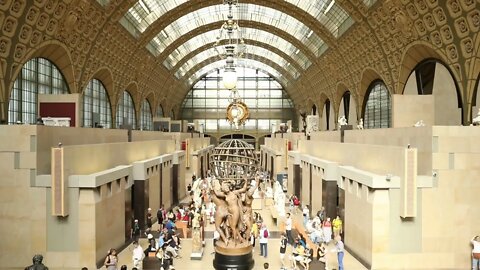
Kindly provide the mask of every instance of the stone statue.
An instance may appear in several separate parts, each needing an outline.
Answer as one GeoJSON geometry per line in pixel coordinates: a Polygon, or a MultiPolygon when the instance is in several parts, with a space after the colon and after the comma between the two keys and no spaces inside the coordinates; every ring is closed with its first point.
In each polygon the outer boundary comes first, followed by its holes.
{"type": "Polygon", "coordinates": [[[202,243],[201,228],[201,224],[200,220],[201,218],[201,214],[197,211],[196,211],[193,218],[192,223],[192,248],[192,252],[200,252],[202,249],[202,243]]]}
{"type": "Polygon", "coordinates": [[[425,126],[425,122],[424,124],[423,120],[420,120],[414,124],[414,127],[424,127],[425,126]]]}
{"type": "Polygon", "coordinates": [[[302,122],[304,135],[308,135],[306,134],[307,130],[307,124],[306,119],[307,115],[306,112],[301,112],[300,115],[302,119],[302,122]]]}
{"type": "Polygon", "coordinates": [[[348,124],[347,121],[346,117],[344,116],[342,116],[338,118],[338,125],[339,129],[340,127],[348,124]]]}
{"type": "Polygon", "coordinates": [[[364,129],[363,124],[364,126],[363,122],[363,118],[360,118],[360,120],[358,124],[357,125],[357,129],[362,130],[364,129]]]}
{"type": "Polygon", "coordinates": [[[480,107],[477,113],[477,116],[475,118],[474,117],[472,121],[473,125],[478,126],[476,125],[480,125],[480,107]]]}
{"type": "Polygon", "coordinates": [[[200,185],[204,182],[199,179],[197,179],[197,180],[193,182],[192,190],[193,192],[193,200],[195,204],[197,207],[201,205],[202,203],[202,185],[200,185]]]}
{"type": "Polygon", "coordinates": [[[33,265],[26,267],[25,270],[48,270],[48,266],[47,268],[42,262],[43,260],[43,256],[39,254],[35,254],[33,258],[32,257],[33,265]]]}

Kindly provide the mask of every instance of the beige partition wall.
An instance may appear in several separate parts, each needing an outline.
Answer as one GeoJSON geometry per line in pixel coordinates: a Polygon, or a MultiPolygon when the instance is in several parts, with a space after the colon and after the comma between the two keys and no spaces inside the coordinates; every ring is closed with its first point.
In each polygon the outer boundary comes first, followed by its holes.
{"type": "Polygon", "coordinates": [[[300,201],[301,199],[302,207],[306,204],[309,204],[309,192],[310,174],[310,170],[311,164],[307,162],[302,160],[301,164],[302,176],[302,180],[301,178],[302,183],[300,192],[301,196],[300,201]]]}
{"type": "Polygon", "coordinates": [[[311,205],[312,215],[316,214],[318,210],[320,210],[322,206],[322,196],[323,192],[322,185],[323,173],[323,169],[317,166],[315,166],[312,172],[312,178],[311,195],[312,193],[311,200],[311,205]]]}

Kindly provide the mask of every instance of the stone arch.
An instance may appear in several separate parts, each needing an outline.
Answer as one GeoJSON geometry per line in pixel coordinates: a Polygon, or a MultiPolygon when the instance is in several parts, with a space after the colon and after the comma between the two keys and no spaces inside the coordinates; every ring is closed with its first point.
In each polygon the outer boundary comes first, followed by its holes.
{"type": "Polygon", "coordinates": [[[425,123],[432,125],[460,125],[462,122],[462,109],[463,107],[462,96],[458,82],[454,75],[451,68],[440,59],[436,58],[425,58],[414,66],[403,89],[403,95],[415,95],[419,94],[428,95],[434,95],[434,114],[433,123],[425,123]],[[456,89],[453,92],[452,88],[456,89]]]}
{"type": "Polygon", "coordinates": [[[345,115],[347,119],[348,124],[355,127],[357,124],[358,116],[357,111],[358,113],[358,104],[356,100],[354,91],[350,89],[343,83],[339,82],[337,86],[336,96],[338,101],[336,105],[335,111],[336,111],[338,117],[345,115]],[[348,114],[345,112],[344,97],[349,92],[349,97],[348,114]]]}
{"type": "Polygon", "coordinates": [[[5,86],[5,82],[3,74],[4,74],[4,70],[5,66],[4,66],[2,61],[0,61],[0,125],[3,121],[7,121],[8,113],[8,97],[9,93],[7,93],[5,86]]]}
{"type": "MultiPolygon", "coordinates": [[[[403,93],[406,84],[408,79],[418,64],[427,59],[437,59],[443,63],[447,63],[447,57],[438,51],[433,48],[431,44],[424,41],[417,41],[408,45],[404,51],[402,58],[400,69],[398,76],[398,81],[396,89],[397,89],[398,93],[403,93]]],[[[456,80],[457,76],[452,74],[452,75],[456,80]]]]}
{"type": "Polygon", "coordinates": [[[78,85],[75,79],[75,73],[72,58],[69,50],[66,45],[58,41],[54,40],[50,40],[40,44],[36,48],[25,55],[21,62],[14,70],[12,74],[10,82],[6,89],[8,89],[6,96],[6,100],[9,100],[10,95],[13,88],[13,84],[21,71],[25,63],[34,58],[43,58],[47,59],[53,63],[60,71],[64,77],[67,84],[69,88],[70,93],[79,93],[78,85]]]}
{"type": "MultiPolygon", "coordinates": [[[[92,79],[97,79],[102,82],[108,94],[110,99],[112,99],[113,98],[115,94],[113,73],[109,67],[104,66],[99,68],[90,76],[86,82],[87,85],[92,79]]],[[[83,86],[81,90],[81,91],[78,92],[83,94],[87,86],[83,86]]]]}
{"type": "MultiPolygon", "coordinates": [[[[363,70],[362,75],[360,80],[360,84],[358,90],[358,96],[357,100],[361,105],[360,110],[356,111],[361,115],[365,114],[364,113],[364,106],[368,97],[367,98],[366,94],[369,89],[370,85],[375,81],[379,80],[385,83],[385,80],[381,77],[380,73],[370,67],[363,70]]],[[[392,90],[387,88],[390,94],[392,90]]]]}
{"type": "Polygon", "coordinates": [[[465,106],[464,110],[468,110],[468,123],[471,123],[472,119],[477,116],[480,105],[480,97],[478,96],[480,92],[480,35],[477,34],[476,42],[475,47],[477,51],[473,53],[477,56],[472,62],[470,66],[470,73],[469,71],[470,76],[469,80],[467,84],[468,89],[468,93],[471,93],[468,98],[468,106],[465,106]]]}

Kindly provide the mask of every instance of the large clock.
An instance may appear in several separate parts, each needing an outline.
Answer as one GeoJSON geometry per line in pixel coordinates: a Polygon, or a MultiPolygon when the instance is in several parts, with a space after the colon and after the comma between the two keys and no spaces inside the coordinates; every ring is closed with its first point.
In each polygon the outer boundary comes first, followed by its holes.
{"type": "Polygon", "coordinates": [[[240,101],[237,101],[230,103],[228,107],[227,108],[226,117],[228,121],[232,124],[233,124],[237,121],[238,126],[239,125],[243,125],[245,122],[249,117],[249,110],[246,104],[240,101]]]}

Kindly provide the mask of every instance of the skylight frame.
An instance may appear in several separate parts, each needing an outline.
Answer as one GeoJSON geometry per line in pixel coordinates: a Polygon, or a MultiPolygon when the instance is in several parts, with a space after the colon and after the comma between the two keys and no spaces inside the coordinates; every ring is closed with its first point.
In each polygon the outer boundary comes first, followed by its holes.
{"type": "MultiPolygon", "coordinates": [[[[297,53],[298,48],[291,43],[280,37],[264,30],[254,28],[242,27],[241,29],[243,38],[246,40],[255,40],[267,44],[269,44],[281,50],[291,57],[297,64],[305,70],[311,65],[311,62],[305,54],[301,50],[297,53]]],[[[191,52],[199,48],[205,44],[209,44],[215,42],[219,32],[219,30],[212,30],[193,37],[184,43],[167,56],[163,64],[166,68],[170,70],[182,60],[186,56],[191,52]]]]}

